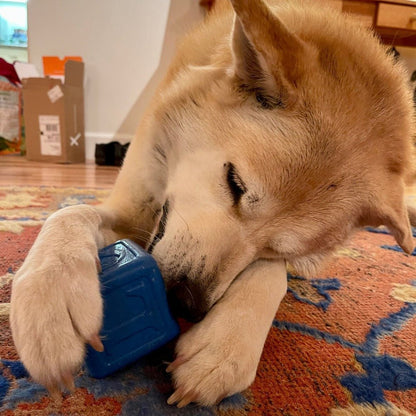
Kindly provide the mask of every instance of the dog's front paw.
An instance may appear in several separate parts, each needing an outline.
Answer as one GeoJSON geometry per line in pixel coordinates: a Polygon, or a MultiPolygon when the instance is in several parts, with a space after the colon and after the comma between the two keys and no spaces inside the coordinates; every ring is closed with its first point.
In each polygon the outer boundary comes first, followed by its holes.
{"type": "Polygon", "coordinates": [[[217,403],[226,397],[246,389],[254,380],[262,348],[250,341],[250,337],[246,327],[240,328],[237,321],[213,322],[207,318],[182,335],[176,347],[177,357],[166,370],[172,373],[175,387],[175,391],[168,400],[168,404],[175,404],[179,407],[184,407],[192,401],[203,405],[209,406],[217,403]]]}
{"type": "Polygon", "coordinates": [[[102,304],[97,269],[99,265],[97,257],[97,248],[94,239],[68,218],[62,215],[47,222],[38,239],[35,243],[23,265],[14,278],[12,289],[10,322],[14,341],[21,360],[33,379],[45,386],[57,396],[61,387],[73,388],[73,374],[78,370],[84,359],[86,343],[90,343],[95,349],[102,351],[103,347],[98,335],[102,321],[102,304]]]}
{"type": "Polygon", "coordinates": [[[85,343],[89,342],[93,347],[99,350],[103,348],[98,335],[102,318],[102,306],[94,257],[90,259],[84,255],[84,258],[73,259],[73,264],[60,264],[60,259],[53,256],[44,261],[41,267],[31,268],[30,261],[21,273],[17,274],[12,293],[11,312],[11,324],[14,341],[22,362],[35,381],[44,385],[53,393],[62,387],[73,388],[72,376],[83,362],[85,351],[85,343]]]}

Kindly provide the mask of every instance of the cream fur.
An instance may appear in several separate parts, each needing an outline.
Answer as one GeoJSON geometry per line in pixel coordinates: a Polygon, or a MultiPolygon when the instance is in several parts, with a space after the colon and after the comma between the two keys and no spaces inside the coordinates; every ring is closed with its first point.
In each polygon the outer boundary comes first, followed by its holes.
{"type": "Polygon", "coordinates": [[[406,252],[414,249],[409,220],[403,197],[404,186],[413,176],[411,169],[413,107],[403,68],[385,55],[385,50],[369,32],[342,14],[307,1],[221,0],[203,24],[185,38],[134,139],[110,197],[100,208],[82,206],[63,209],[48,219],[21,269],[14,279],[11,306],[12,332],[19,354],[32,376],[55,392],[61,385],[71,386],[72,375],[83,360],[86,341],[100,347],[96,339],[101,323],[102,303],[99,294],[96,264],[97,249],[119,238],[128,237],[148,248],[160,224],[162,206],[168,201],[170,209],[163,238],[155,245],[153,253],[165,277],[167,289],[184,282],[199,290],[198,306],[207,316],[180,339],[177,347],[178,357],[170,367],[177,390],[168,401],[182,406],[192,401],[210,405],[228,395],[246,388],[253,380],[267,332],[286,287],[284,265],[287,260],[303,273],[314,273],[357,228],[364,225],[386,225],[406,252]]]}

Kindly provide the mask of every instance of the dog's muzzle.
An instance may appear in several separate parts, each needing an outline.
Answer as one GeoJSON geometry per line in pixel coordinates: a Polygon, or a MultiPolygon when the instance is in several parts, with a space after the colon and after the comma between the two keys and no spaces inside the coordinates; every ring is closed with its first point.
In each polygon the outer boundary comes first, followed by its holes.
{"type": "Polygon", "coordinates": [[[196,323],[202,320],[208,311],[208,306],[201,289],[193,283],[182,280],[179,282],[174,284],[167,292],[168,301],[171,311],[175,316],[183,318],[188,321],[196,323]]]}

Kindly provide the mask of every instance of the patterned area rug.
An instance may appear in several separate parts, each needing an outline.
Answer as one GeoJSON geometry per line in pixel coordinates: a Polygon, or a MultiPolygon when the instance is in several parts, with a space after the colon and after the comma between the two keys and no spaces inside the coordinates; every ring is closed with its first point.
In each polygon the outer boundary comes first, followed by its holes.
{"type": "Polygon", "coordinates": [[[165,362],[171,359],[173,346],[169,345],[126,369],[103,380],[90,379],[82,372],[76,377],[76,393],[64,395],[62,403],[53,402],[42,387],[32,381],[19,361],[12,341],[8,321],[10,286],[14,274],[22,262],[46,217],[57,208],[80,203],[97,204],[107,195],[107,190],[67,188],[0,187],[0,414],[5,416],[30,415],[196,415],[201,416],[270,415],[295,416],[318,415],[344,416],[349,415],[416,415],[416,250],[411,257],[404,254],[385,231],[372,229],[359,232],[346,248],[339,251],[334,262],[320,275],[310,280],[293,273],[289,275],[289,289],[271,329],[259,367],[257,377],[250,389],[225,400],[219,406],[203,408],[193,405],[181,410],[167,405],[166,401],[172,390],[165,362]]]}

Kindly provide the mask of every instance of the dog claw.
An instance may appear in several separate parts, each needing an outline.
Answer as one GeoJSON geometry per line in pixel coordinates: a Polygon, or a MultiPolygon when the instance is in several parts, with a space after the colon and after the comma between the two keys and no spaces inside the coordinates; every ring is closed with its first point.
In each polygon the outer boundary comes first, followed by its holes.
{"type": "Polygon", "coordinates": [[[179,388],[171,395],[167,401],[168,404],[171,405],[176,404],[178,408],[182,408],[186,406],[197,399],[197,395],[195,392],[191,391],[185,392],[184,388],[180,387],[182,388],[179,388]]]}
{"type": "Polygon", "coordinates": [[[97,269],[97,272],[100,273],[102,272],[102,268],[101,263],[98,257],[96,257],[95,260],[96,265],[97,269]]]}
{"type": "Polygon", "coordinates": [[[173,371],[185,362],[188,361],[182,356],[178,356],[174,361],[170,363],[166,369],[166,372],[169,373],[173,371]]]}
{"type": "Polygon", "coordinates": [[[68,373],[63,376],[62,381],[65,387],[70,393],[74,393],[75,389],[75,385],[73,377],[71,373],[68,373]]]}
{"type": "Polygon", "coordinates": [[[104,346],[99,336],[100,335],[94,334],[90,339],[88,342],[95,350],[99,352],[103,352],[104,350],[104,346]]]}
{"type": "Polygon", "coordinates": [[[188,392],[181,400],[177,405],[178,408],[182,408],[186,406],[195,400],[197,396],[196,394],[192,392],[188,392]]]}
{"type": "Polygon", "coordinates": [[[172,405],[176,403],[182,399],[184,395],[184,390],[183,388],[179,388],[168,398],[167,403],[167,404],[172,405]]]}

